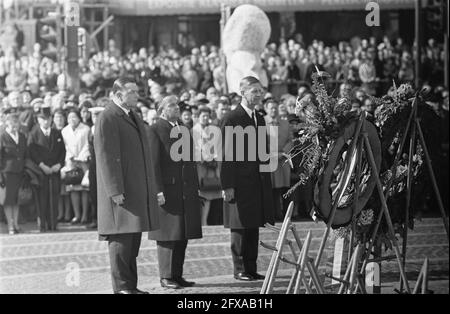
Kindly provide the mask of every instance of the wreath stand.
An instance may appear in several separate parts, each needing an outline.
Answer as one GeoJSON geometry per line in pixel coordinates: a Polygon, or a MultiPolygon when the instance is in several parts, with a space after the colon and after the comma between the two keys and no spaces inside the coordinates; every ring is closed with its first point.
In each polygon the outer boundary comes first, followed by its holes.
{"type": "MultiPolygon", "coordinates": [[[[362,113],[360,117],[352,140],[346,158],[348,164],[355,149],[359,152],[356,173],[356,195],[354,203],[358,200],[362,167],[362,153],[364,148],[365,150],[369,166],[376,183],[376,187],[381,201],[382,211],[379,216],[377,224],[371,238],[372,240],[369,245],[362,267],[358,275],[358,267],[361,247],[361,243],[354,250],[354,239],[355,215],[353,215],[352,222],[353,229],[352,233],[350,249],[352,257],[343,280],[336,278],[332,278],[341,282],[340,294],[347,286],[347,292],[351,294],[355,280],[356,286],[355,291],[359,290],[364,291],[363,284],[363,277],[369,258],[380,223],[383,216],[385,217],[387,222],[390,240],[398,263],[401,279],[405,286],[407,292],[411,293],[404,266],[403,265],[402,258],[389,211],[387,205],[386,199],[395,176],[393,176],[389,182],[386,191],[386,195],[384,195],[383,187],[379,175],[379,170],[376,164],[372,149],[366,129],[366,114],[362,113]]],[[[344,184],[340,186],[329,216],[325,232],[322,239],[314,265],[318,269],[321,259],[339,203],[345,192],[349,183],[349,179],[344,184]]],[[[348,168],[344,176],[350,178],[353,173],[353,168],[348,168]]],[[[396,169],[399,158],[395,159],[392,169],[396,169]]],[[[386,259],[393,259],[391,256],[386,259]]]]}
{"type": "MultiPolygon", "coordinates": [[[[419,99],[419,93],[417,93],[414,99],[412,109],[404,132],[391,169],[392,177],[389,181],[385,190],[384,201],[380,194],[383,209],[388,208],[384,205],[389,196],[389,192],[395,179],[395,175],[397,167],[405,146],[409,130],[411,133],[409,151],[406,204],[405,215],[405,224],[403,230],[402,256],[400,268],[401,272],[400,285],[400,290],[395,290],[402,294],[405,286],[406,293],[411,293],[404,272],[406,262],[408,227],[410,212],[412,184],[413,172],[412,174],[413,162],[413,156],[418,135],[425,157],[425,159],[434,190],[448,238],[448,219],[445,213],[442,201],[434,174],[431,161],[417,114],[419,99]]],[[[373,231],[369,245],[368,252],[370,253],[373,248],[378,231],[383,217],[389,211],[383,210],[378,217],[377,222],[373,231]]],[[[365,257],[360,274],[363,275],[366,267],[369,262],[378,262],[393,259],[393,256],[369,260],[369,254],[365,257]]],[[[394,236],[392,224],[389,216],[386,216],[390,237],[394,236]]],[[[398,247],[393,247],[398,261],[398,247]]],[[[428,262],[426,261],[427,267],[422,269],[421,274],[422,276],[425,268],[428,272],[428,262]]],[[[354,232],[352,230],[352,240],[354,232]]]]}
{"type": "Polygon", "coordinates": [[[298,294],[302,283],[305,288],[307,294],[313,294],[312,288],[305,277],[305,265],[308,270],[315,287],[317,294],[324,294],[325,292],[319,278],[318,270],[313,266],[313,261],[308,255],[311,239],[311,231],[308,232],[304,245],[303,246],[298,235],[294,224],[292,224],[291,219],[294,203],[290,202],[289,206],[287,211],[281,228],[276,227],[269,224],[265,224],[266,228],[279,234],[277,240],[275,247],[271,246],[260,241],[260,245],[265,248],[273,251],[272,257],[261,290],[260,294],[269,294],[273,291],[273,287],[280,263],[283,262],[295,266],[295,269],[292,275],[287,289],[286,294],[293,293],[298,294]],[[296,262],[283,257],[283,249],[286,244],[288,245],[296,262]],[[296,243],[301,253],[297,256],[293,242],[287,238],[288,231],[292,232],[296,243]]]}
{"type": "MultiPolygon", "coordinates": [[[[449,236],[449,225],[444,208],[441,196],[434,173],[431,159],[430,157],[417,113],[420,99],[420,94],[418,91],[414,98],[412,111],[408,120],[406,128],[403,134],[402,144],[399,148],[398,154],[400,155],[403,151],[403,146],[409,133],[410,135],[408,169],[407,184],[406,197],[405,220],[403,228],[403,245],[402,243],[403,266],[405,266],[408,234],[408,227],[410,214],[413,172],[412,174],[413,162],[413,156],[415,152],[416,144],[418,140],[424,152],[425,160],[432,185],[447,235],[447,240],[449,236]]],[[[400,280],[400,293],[403,293],[403,285],[400,280]]],[[[401,157],[397,155],[396,157],[401,157]]]]}

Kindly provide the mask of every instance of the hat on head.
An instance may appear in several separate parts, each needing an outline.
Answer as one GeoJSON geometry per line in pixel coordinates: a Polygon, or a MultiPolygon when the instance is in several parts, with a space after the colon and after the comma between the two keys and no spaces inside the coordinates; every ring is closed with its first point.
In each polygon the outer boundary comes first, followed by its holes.
{"type": "Polygon", "coordinates": [[[33,107],[37,104],[43,104],[44,102],[43,98],[37,98],[33,99],[30,103],[30,106],[33,107]]]}
{"type": "Polygon", "coordinates": [[[209,100],[205,99],[207,98],[203,98],[196,101],[196,102],[201,105],[203,104],[204,105],[209,104],[209,100]]]}
{"type": "Polygon", "coordinates": [[[100,113],[106,109],[104,107],[100,107],[98,106],[96,107],[90,108],[88,109],[89,111],[92,115],[96,115],[100,113]]]}
{"type": "Polygon", "coordinates": [[[51,107],[47,106],[45,107],[41,107],[37,115],[38,118],[48,119],[51,118],[51,107]]]}
{"type": "Polygon", "coordinates": [[[180,113],[182,113],[186,111],[190,112],[191,113],[192,113],[192,109],[190,105],[184,102],[180,102],[178,105],[180,110],[180,113]]]}

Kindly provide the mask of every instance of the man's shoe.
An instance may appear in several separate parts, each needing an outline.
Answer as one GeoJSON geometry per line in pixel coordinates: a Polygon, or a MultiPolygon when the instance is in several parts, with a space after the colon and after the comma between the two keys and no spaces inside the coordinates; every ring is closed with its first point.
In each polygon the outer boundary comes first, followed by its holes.
{"type": "Polygon", "coordinates": [[[97,222],[93,222],[87,225],[88,230],[89,229],[97,229],[98,225],[97,226],[97,222]]]}
{"type": "Polygon", "coordinates": [[[135,290],[136,294],[149,294],[149,292],[140,290],[136,288],[135,290]]]}
{"type": "Polygon", "coordinates": [[[195,285],[195,282],[190,281],[186,281],[184,278],[180,277],[181,278],[176,278],[175,281],[182,287],[191,287],[195,285]]]}
{"type": "Polygon", "coordinates": [[[114,292],[114,294],[137,294],[136,291],[137,290],[121,290],[114,292]]]}
{"type": "Polygon", "coordinates": [[[163,288],[174,289],[180,289],[181,287],[179,283],[171,279],[162,279],[161,278],[160,283],[163,288]]]}
{"type": "Polygon", "coordinates": [[[243,272],[239,273],[238,273],[234,275],[234,277],[236,280],[247,281],[254,281],[255,279],[250,274],[243,272]]]}
{"type": "Polygon", "coordinates": [[[257,273],[256,272],[254,273],[250,273],[252,277],[256,280],[264,280],[265,278],[265,276],[257,273]]]}

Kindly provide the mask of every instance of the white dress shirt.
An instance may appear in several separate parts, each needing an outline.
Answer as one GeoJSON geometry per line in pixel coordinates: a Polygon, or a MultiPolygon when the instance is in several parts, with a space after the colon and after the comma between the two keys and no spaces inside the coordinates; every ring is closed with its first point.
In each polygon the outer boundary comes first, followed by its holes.
{"type": "Polygon", "coordinates": [[[168,120],[164,117],[161,116],[160,118],[167,121],[172,127],[179,127],[179,126],[178,122],[172,122],[168,120]]]}
{"type": "Polygon", "coordinates": [[[252,110],[242,103],[241,104],[242,106],[251,119],[252,119],[252,114],[253,116],[255,126],[259,125],[257,124],[256,111],[254,110],[252,110]]]}
{"type": "Polygon", "coordinates": [[[4,130],[9,134],[17,146],[19,143],[19,134],[18,132],[12,133],[14,132],[10,132],[12,131],[8,129],[4,130]]]}
{"type": "Polygon", "coordinates": [[[43,133],[46,137],[49,137],[51,132],[51,128],[45,129],[41,128],[41,129],[43,133]]]}
{"type": "Polygon", "coordinates": [[[113,99],[114,104],[116,105],[128,115],[129,115],[130,110],[125,108],[113,99]]]}

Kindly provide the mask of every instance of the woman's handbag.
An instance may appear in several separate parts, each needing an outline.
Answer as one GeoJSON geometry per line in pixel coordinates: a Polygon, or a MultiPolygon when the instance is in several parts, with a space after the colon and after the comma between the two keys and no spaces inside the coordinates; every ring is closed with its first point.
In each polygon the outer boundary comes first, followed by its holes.
{"type": "Polygon", "coordinates": [[[27,205],[31,203],[33,200],[33,192],[31,186],[28,181],[29,180],[24,179],[18,191],[18,205],[21,206],[27,205]]]}
{"type": "Polygon", "coordinates": [[[77,167],[73,169],[66,172],[61,172],[62,180],[65,185],[77,185],[81,184],[82,181],[84,176],[84,172],[82,168],[77,167]]]}
{"type": "Polygon", "coordinates": [[[6,198],[6,183],[4,178],[3,173],[0,173],[0,205],[3,205],[6,198]]]}
{"type": "Polygon", "coordinates": [[[206,175],[202,178],[200,180],[200,185],[199,187],[200,191],[217,191],[221,190],[221,184],[220,179],[216,174],[216,169],[211,166],[212,165],[207,163],[203,163],[204,166],[206,166],[206,175]]]}

